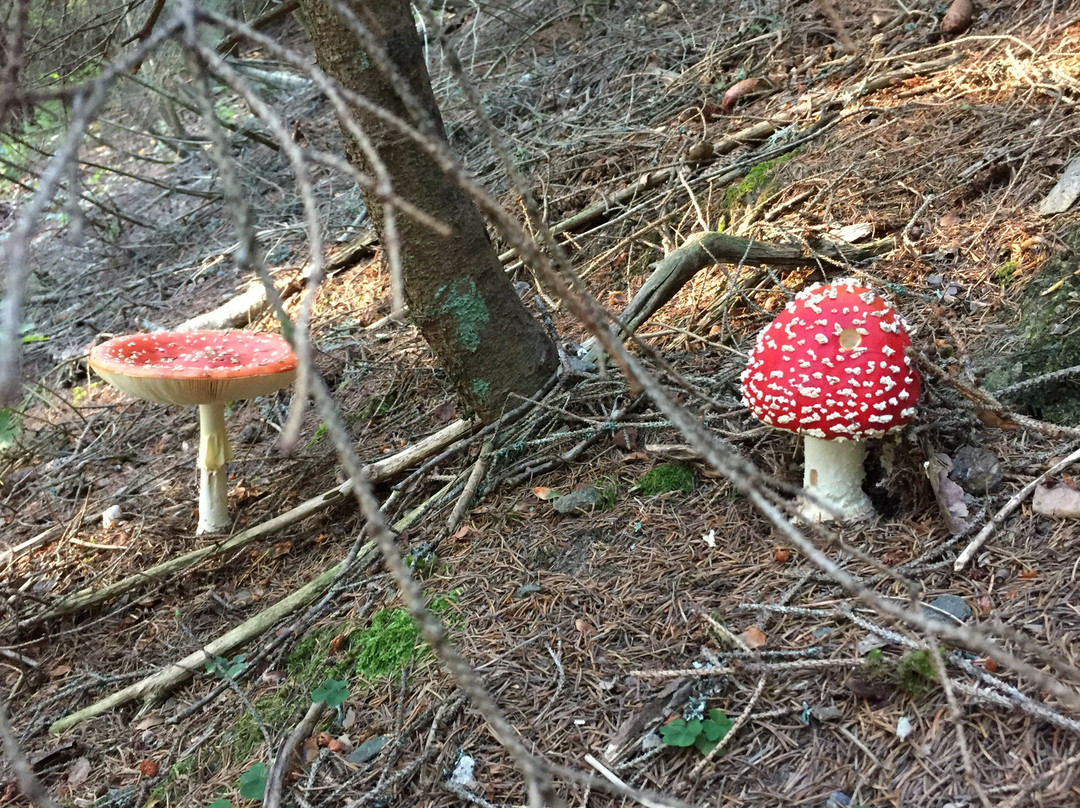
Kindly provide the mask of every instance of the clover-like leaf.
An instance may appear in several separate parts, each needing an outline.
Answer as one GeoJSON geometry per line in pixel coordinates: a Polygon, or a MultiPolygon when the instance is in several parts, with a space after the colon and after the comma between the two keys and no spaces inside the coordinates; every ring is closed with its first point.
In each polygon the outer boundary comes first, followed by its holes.
{"type": "Polygon", "coordinates": [[[677,718],[660,728],[659,732],[663,741],[666,745],[678,747],[688,747],[694,744],[702,730],[702,722],[697,719],[693,719],[688,722],[681,718],[677,718]]]}
{"type": "Polygon", "coordinates": [[[262,762],[255,764],[240,777],[239,784],[239,793],[242,798],[253,800],[262,800],[265,793],[268,768],[266,763],[262,762]]]}
{"type": "Polygon", "coordinates": [[[701,722],[701,734],[695,739],[694,746],[703,754],[708,755],[732,728],[734,722],[721,710],[713,708],[709,712],[709,717],[701,722]]]}
{"type": "Polygon", "coordinates": [[[350,697],[350,692],[345,681],[330,679],[328,678],[323,681],[321,685],[312,691],[311,696],[313,702],[324,701],[330,708],[336,708],[346,701],[350,697]]]}

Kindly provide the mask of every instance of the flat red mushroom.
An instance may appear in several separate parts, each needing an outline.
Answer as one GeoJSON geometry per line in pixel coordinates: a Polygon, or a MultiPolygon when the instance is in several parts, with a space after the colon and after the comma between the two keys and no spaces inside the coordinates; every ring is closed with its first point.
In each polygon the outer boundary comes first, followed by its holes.
{"type": "Polygon", "coordinates": [[[272,393],[291,384],[296,374],[296,358],[287,342],[278,335],[240,331],[160,332],[119,336],[95,347],[90,351],[89,366],[109,384],[138,399],[162,403],[199,406],[201,435],[198,462],[200,470],[200,494],[198,534],[223,531],[231,525],[228,509],[225,464],[233,458],[225,427],[224,412],[226,403],[272,393]]]}
{"type": "Polygon", "coordinates": [[[743,399],[755,417],[766,424],[804,435],[804,489],[812,495],[800,503],[800,516],[807,521],[854,521],[871,515],[874,509],[862,488],[866,438],[880,437],[905,425],[913,417],[920,392],[920,379],[905,351],[911,344],[904,321],[888,302],[855,279],[842,279],[827,285],[818,284],[801,291],[759,336],[742,379],[743,399]]]}

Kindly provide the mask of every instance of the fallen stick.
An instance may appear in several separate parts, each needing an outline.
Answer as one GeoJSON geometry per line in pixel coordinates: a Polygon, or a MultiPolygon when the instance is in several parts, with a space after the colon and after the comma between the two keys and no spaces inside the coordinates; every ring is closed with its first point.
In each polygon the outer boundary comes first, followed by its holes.
{"type": "MultiPolygon", "coordinates": [[[[311,602],[329,587],[343,566],[341,562],[269,608],[237,626],[210,644],[168,667],[83,709],[58,720],[49,727],[50,732],[60,734],[85,721],[140,698],[150,702],[168,692],[203,670],[205,662],[218,656],[223,656],[244,643],[261,635],[282,618],[311,602]]],[[[356,562],[361,565],[376,554],[374,543],[368,542],[360,551],[356,562]]]]}
{"type": "MultiPolygon", "coordinates": [[[[823,243],[810,250],[794,244],[773,244],[716,232],[707,232],[699,235],[658,262],[654,271],[621,314],[624,338],[632,334],[657,311],[677,294],[680,289],[701,270],[719,263],[789,267],[816,266],[821,259],[840,262],[859,261],[882,254],[893,248],[891,239],[882,239],[863,245],[854,245],[823,243]]],[[[593,337],[586,343],[588,361],[597,362],[602,352],[593,337]]]]}
{"type": "MultiPolygon", "coordinates": [[[[328,507],[338,501],[350,491],[353,482],[350,478],[338,486],[298,505],[285,513],[244,531],[220,544],[210,545],[166,561],[97,590],[74,593],[62,602],[41,614],[19,622],[18,629],[24,629],[43,620],[81,610],[117,596],[173,577],[176,573],[190,568],[204,561],[230,553],[256,540],[274,533],[328,507]]],[[[369,480],[374,483],[389,479],[423,459],[470,433],[477,423],[471,420],[457,420],[441,430],[423,439],[392,456],[367,465],[369,480]]],[[[11,629],[10,622],[0,627],[3,632],[11,629]]]]}
{"type": "Polygon", "coordinates": [[[962,571],[986,541],[992,532],[1018,507],[1022,504],[1038,485],[1050,476],[1060,472],[1080,459],[1080,449],[1077,449],[1057,464],[1027,484],[1005,504],[968,544],[954,562],[954,571],[962,571]]]}

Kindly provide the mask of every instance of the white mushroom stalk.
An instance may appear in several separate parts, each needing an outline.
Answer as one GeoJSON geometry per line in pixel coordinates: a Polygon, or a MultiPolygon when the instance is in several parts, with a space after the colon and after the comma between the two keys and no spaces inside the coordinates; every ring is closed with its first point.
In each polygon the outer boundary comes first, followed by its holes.
{"type": "Polygon", "coordinates": [[[197,533],[220,532],[229,528],[232,522],[228,506],[228,486],[226,464],[234,458],[226,431],[225,404],[199,404],[200,436],[200,445],[197,464],[200,471],[200,491],[197,533]]]}
{"type": "Polygon", "coordinates": [[[846,278],[827,285],[814,285],[800,292],[760,334],[742,377],[743,399],[755,417],[766,424],[805,436],[804,494],[798,504],[799,516],[806,521],[856,521],[874,514],[872,504],[862,488],[864,477],[865,439],[879,437],[903,427],[914,414],[920,391],[920,380],[905,352],[911,344],[904,321],[888,302],[857,281],[846,278]]]}
{"type": "Polygon", "coordinates": [[[200,443],[198,457],[200,480],[198,534],[225,531],[232,525],[228,507],[228,483],[226,466],[233,456],[226,432],[225,407],[228,402],[268,394],[291,384],[296,374],[296,358],[287,342],[281,336],[240,331],[194,331],[190,332],[160,332],[117,337],[93,348],[90,353],[90,366],[110,384],[138,399],[180,405],[199,405],[200,443]]]}
{"type": "Polygon", "coordinates": [[[830,440],[804,435],[804,492],[811,496],[800,497],[798,509],[801,518],[809,522],[822,522],[836,519],[847,522],[859,521],[873,514],[873,505],[861,487],[865,476],[863,464],[866,454],[866,444],[855,440],[830,440]],[[824,508],[819,502],[827,503],[824,508]]]}

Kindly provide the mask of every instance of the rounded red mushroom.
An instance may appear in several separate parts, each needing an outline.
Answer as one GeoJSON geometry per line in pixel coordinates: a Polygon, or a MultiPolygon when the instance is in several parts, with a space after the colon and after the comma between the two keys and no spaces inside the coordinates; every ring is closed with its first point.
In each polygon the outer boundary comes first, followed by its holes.
{"type": "Polygon", "coordinates": [[[818,284],[801,291],[759,336],[742,379],[742,397],[754,416],[766,424],[804,435],[804,487],[812,496],[801,503],[800,515],[808,521],[857,520],[874,512],[862,488],[865,438],[879,437],[906,424],[914,414],[921,383],[905,351],[911,344],[904,320],[887,301],[856,280],[844,279],[826,285],[818,284]],[[827,504],[821,508],[814,500],[827,504]]]}
{"type": "Polygon", "coordinates": [[[278,335],[226,330],[213,331],[161,332],[120,336],[94,347],[90,352],[89,366],[109,384],[140,400],[181,405],[198,405],[200,410],[200,501],[197,534],[226,530],[231,523],[228,513],[225,465],[233,457],[225,428],[224,409],[227,402],[268,394],[289,385],[295,378],[297,360],[287,342],[278,335]]]}

